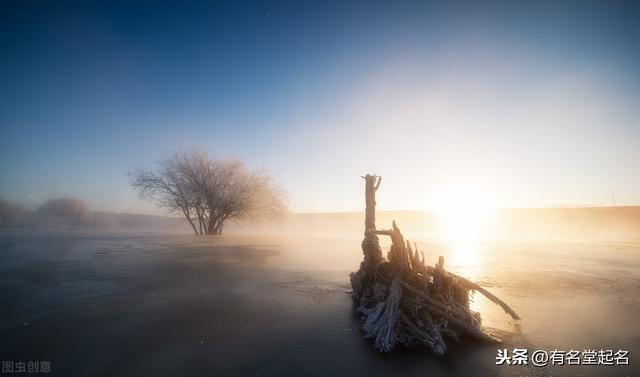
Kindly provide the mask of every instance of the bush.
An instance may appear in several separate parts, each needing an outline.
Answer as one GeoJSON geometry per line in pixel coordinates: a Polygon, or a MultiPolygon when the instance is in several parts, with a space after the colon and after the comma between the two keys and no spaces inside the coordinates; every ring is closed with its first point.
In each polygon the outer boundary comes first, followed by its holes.
{"type": "Polygon", "coordinates": [[[38,210],[38,214],[44,218],[45,222],[49,222],[66,224],[79,226],[82,225],[86,225],[91,221],[92,215],[88,205],[84,202],[78,199],[72,198],[59,198],[55,199],[51,199],[44,203],[38,210]]]}

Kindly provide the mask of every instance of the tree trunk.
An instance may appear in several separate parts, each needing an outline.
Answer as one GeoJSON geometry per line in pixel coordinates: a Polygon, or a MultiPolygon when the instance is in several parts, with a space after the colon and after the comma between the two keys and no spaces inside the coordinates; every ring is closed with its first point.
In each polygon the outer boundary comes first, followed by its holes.
{"type": "Polygon", "coordinates": [[[219,235],[222,233],[222,229],[224,220],[224,216],[220,215],[215,216],[217,215],[210,214],[209,217],[209,222],[207,228],[206,226],[207,231],[206,234],[211,235],[219,235]]]}
{"type": "Polygon", "coordinates": [[[375,208],[376,206],[375,193],[380,185],[382,178],[374,175],[367,174],[364,178],[365,180],[365,236],[366,236],[368,230],[372,229],[376,229],[375,218],[375,208]]]}
{"type": "Polygon", "coordinates": [[[183,212],[186,219],[187,219],[193,230],[196,235],[199,235],[198,231],[190,216],[190,215],[189,211],[183,208],[183,212]]]}
{"type": "Polygon", "coordinates": [[[209,235],[215,234],[215,230],[217,223],[217,217],[214,213],[210,213],[209,218],[209,222],[207,232],[208,236],[209,235]]]}

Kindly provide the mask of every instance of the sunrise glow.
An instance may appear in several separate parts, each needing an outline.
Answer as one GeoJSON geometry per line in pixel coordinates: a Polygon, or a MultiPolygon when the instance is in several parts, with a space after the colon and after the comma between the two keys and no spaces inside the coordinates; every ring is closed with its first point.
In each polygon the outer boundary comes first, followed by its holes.
{"type": "Polygon", "coordinates": [[[489,194],[481,191],[470,184],[450,186],[434,195],[432,208],[440,225],[443,229],[446,235],[447,239],[458,242],[471,241],[484,229],[488,226],[492,219],[495,209],[489,194]]]}

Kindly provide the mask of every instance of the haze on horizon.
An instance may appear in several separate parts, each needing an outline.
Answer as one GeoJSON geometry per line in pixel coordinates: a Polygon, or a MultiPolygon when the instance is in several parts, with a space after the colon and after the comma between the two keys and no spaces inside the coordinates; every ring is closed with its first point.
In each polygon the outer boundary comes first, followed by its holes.
{"type": "Polygon", "coordinates": [[[375,173],[384,176],[384,190],[379,194],[380,209],[437,209],[438,203],[462,201],[464,205],[515,207],[610,205],[613,192],[618,205],[640,205],[640,57],[638,7],[631,2],[586,1],[471,4],[430,2],[358,3],[333,2],[264,4],[212,3],[86,3],[6,1],[0,4],[0,197],[34,207],[51,197],[68,196],[80,198],[98,210],[161,213],[151,204],[139,201],[129,186],[125,172],[142,164],[151,164],[175,150],[197,147],[217,156],[237,156],[253,168],[267,167],[288,191],[291,211],[350,211],[362,208],[362,174],[375,173]]]}

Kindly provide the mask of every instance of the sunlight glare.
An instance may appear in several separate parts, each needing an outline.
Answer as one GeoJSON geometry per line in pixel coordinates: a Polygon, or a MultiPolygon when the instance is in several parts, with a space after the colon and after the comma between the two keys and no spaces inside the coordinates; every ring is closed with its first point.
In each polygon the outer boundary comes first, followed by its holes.
{"type": "Polygon", "coordinates": [[[482,238],[482,232],[485,231],[490,223],[493,212],[489,195],[477,189],[471,185],[457,185],[449,188],[434,195],[432,207],[438,221],[446,239],[457,244],[469,242],[478,240],[478,237],[482,238]]]}
{"type": "Polygon", "coordinates": [[[482,266],[484,261],[481,242],[487,240],[487,235],[494,211],[491,205],[491,201],[486,193],[470,185],[458,185],[447,189],[435,195],[432,207],[442,235],[442,240],[448,245],[449,251],[448,259],[446,263],[453,271],[465,277],[473,280],[478,278],[482,271],[482,266]]]}

